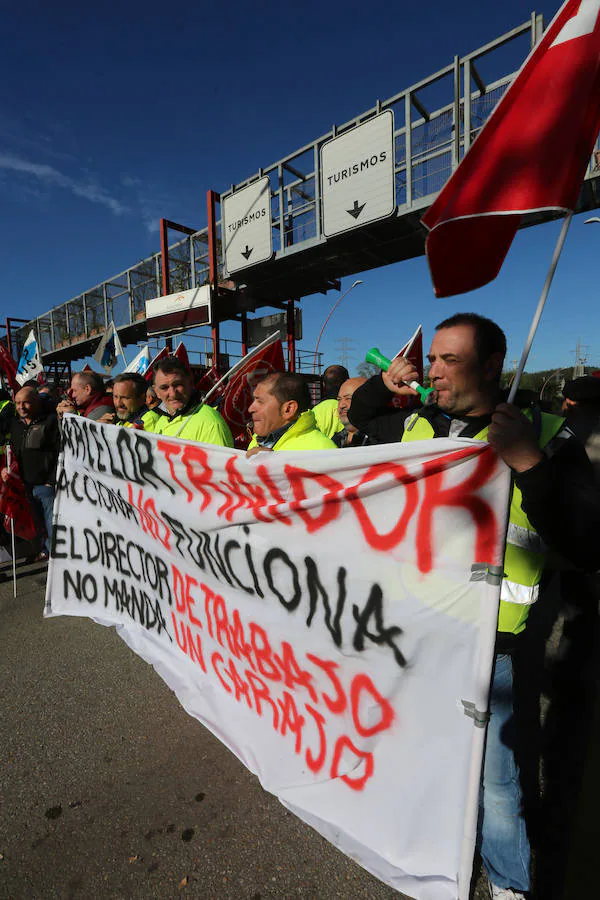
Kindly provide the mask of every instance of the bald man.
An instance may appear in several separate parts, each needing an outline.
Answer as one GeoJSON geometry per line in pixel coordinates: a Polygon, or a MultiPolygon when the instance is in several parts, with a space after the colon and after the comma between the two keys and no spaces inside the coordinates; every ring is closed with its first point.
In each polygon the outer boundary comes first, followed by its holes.
{"type": "Polygon", "coordinates": [[[367,435],[360,432],[348,419],[347,414],[351,404],[352,397],[356,389],[367,381],[364,377],[349,378],[340,386],[337,398],[337,409],[338,417],[344,429],[334,434],[332,439],[338,448],[345,449],[343,448],[364,446],[369,444],[369,439],[367,435]]]}
{"type": "MultiPolygon", "coordinates": [[[[46,531],[45,548],[37,557],[38,561],[47,560],[50,550],[56,471],[60,445],[60,434],[57,415],[45,407],[36,388],[27,386],[18,391],[15,397],[17,417],[12,421],[10,441],[30,503],[43,519],[46,531]]],[[[3,480],[8,479],[8,469],[3,469],[1,475],[3,480]]]]}

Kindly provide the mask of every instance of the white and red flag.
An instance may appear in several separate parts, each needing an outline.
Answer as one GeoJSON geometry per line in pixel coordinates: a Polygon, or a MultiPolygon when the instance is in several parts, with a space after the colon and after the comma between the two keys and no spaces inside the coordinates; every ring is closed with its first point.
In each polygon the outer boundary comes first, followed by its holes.
{"type": "Polygon", "coordinates": [[[156,355],[151,361],[146,370],[144,376],[147,381],[152,381],[154,373],[154,367],[157,362],[170,356],[167,348],[163,347],[156,355]]]}
{"type": "Polygon", "coordinates": [[[190,364],[187,350],[184,344],[180,342],[171,355],[175,358],[179,359],[186,368],[190,371],[190,364]]]}
{"type": "Polygon", "coordinates": [[[493,113],[477,139],[422,220],[429,232],[426,249],[436,297],[450,296],[480,287],[496,278],[524,214],[534,211],[573,211],[600,126],[600,0],[566,0],[493,113]]]}
{"type": "Polygon", "coordinates": [[[258,352],[254,351],[242,360],[242,364],[231,376],[228,381],[221,400],[220,412],[230,428],[234,437],[244,432],[250,417],[247,411],[253,400],[253,391],[257,383],[273,372],[285,370],[281,340],[276,340],[267,344],[258,352]]]}
{"type": "MultiPolygon", "coordinates": [[[[195,385],[196,390],[200,392],[203,396],[207,394],[209,390],[215,387],[219,381],[219,376],[216,368],[213,366],[203,373],[198,380],[195,385]]],[[[219,392],[213,392],[212,399],[213,406],[222,394],[219,392]]]]}
{"type": "MultiPolygon", "coordinates": [[[[422,327],[420,324],[409,342],[406,343],[394,358],[405,357],[413,364],[418,373],[417,381],[422,385],[424,378],[423,346],[422,331],[422,327]]],[[[411,407],[415,405],[415,401],[419,403],[419,398],[403,395],[394,395],[390,402],[390,406],[401,408],[411,407]]]]}

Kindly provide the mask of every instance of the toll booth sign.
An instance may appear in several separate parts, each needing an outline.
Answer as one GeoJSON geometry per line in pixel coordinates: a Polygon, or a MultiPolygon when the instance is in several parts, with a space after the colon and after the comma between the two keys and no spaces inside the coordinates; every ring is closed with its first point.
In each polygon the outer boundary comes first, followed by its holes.
{"type": "Polygon", "coordinates": [[[388,110],[324,144],[321,149],[321,189],[323,212],[323,232],[326,237],[331,237],[387,217],[395,211],[394,146],[394,122],[392,110],[388,110]]]}
{"type": "Polygon", "coordinates": [[[268,260],[272,257],[271,195],[269,177],[264,177],[224,198],[222,204],[222,237],[224,252],[224,261],[226,274],[230,274],[268,260]]]}

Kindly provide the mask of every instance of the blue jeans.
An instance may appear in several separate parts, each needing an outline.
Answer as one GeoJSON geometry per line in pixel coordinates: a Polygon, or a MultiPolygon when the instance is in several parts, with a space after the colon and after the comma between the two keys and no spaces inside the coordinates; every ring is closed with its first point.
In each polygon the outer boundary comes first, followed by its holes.
{"type": "Polygon", "coordinates": [[[50,549],[52,533],[53,510],[55,494],[54,487],[47,485],[36,485],[32,487],[32,494],[35,502],[41,507],[47,536],[44,542],[44,546],[47,553],[50,554],[50,549]]]}
{"type": "Polygon", "coordinates": [[[488,725],[480,804],[478,845],[488,877],[496,886],[528,892],[530,886],[530,848],[523,816],[522,797],[518,767],[514,757],[515,729],[513,710],[513,682],[512,661],[510,656],[498,654],[496,658],[490,697],[490,720],[488,725]]]}

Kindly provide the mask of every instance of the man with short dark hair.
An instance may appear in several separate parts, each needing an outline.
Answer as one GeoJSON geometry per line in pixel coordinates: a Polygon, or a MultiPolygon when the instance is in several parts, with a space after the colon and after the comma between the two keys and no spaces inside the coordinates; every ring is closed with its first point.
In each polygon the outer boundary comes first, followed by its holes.
{"type": "Polygon", "coordinates": [[[431,346],[429,379],[435,391],[435,405],[415,411],[390,411],[388,405],[392,394],[413,395],[417,392],[405,385],[418,378],[417,370],[404,358],[393,359],[388,371],[373,377],[354,393],[348,416],[352,423],[377,443],[460,436],[489,441],[514,474],[500,601],[495,665],[490,697],[490,711],[482,787],[480,849],[494,898],[521,900],[529,889],[529,844],[522,811],[522,797],[512,735],[516,732],[512,699],[512,658],[519,649],[519,635],[525,629],[530,605],[536,601],[547,549],[558,551],[575,565],[591,571],[600,566],[600,503],[591,468],[582,446],[564,426],[564,419],[542,413],[523,412],[514,405],[501,402],[500,379],[506,347],[505,336],[496,323],[472,313],[458,314],[438,324],[431,346]]]}
{"type": "Polygon", "coordinates": [[[261,450],[318,450],[335,448],[335,444],[317,428],[313,412],[310,408],[311,400],[307,382],[299,374],[280,372],[269,375],[257,384],[253,393],[253,401],[249,409],[253,422],[254,434],[248,449],[249,456],[261,450]]]}
{"type": "Polygon", "coordinates": [[[326,368],[322,376],[322,400],[312,408],[317,426],[327,437],[332,438],[337,432],[341,432],[344,427],[338,416],[337,398],[340,387],[350,377],[347,369],[341,365],[333,364],[326,368]]]}
{"type": "Polygon", "coordinates": [[[126,427],[144,428],[145,424],[144,416],[148,413],[145,403],[147,383],[143,376],[137,373],[122,373],[114,378],[113,383],[112,398],[114,407],[114,411],[101,417],[98,422],[126,427]]]}
{"type": "Polygon", "coordinates": [[[171,357],[158,361],[154,369],[153,384],[157,396],[161,402],[161,408],[164,414],[155,421],[145,424],[145,429],[155,433],[205,443],[228,447],[233,447],[233,439],[229,428],[217,410],[203,403],[202,399],[194,387],[190,373],[180,360],[171,357]]]}
{"type": "Polygon", "coordinates": [[[61,401],[58,405],[56,411],[60,419],[66,413],[77,413],[95,422],[100,419],[107,413],[113,412],[113,406],[111,397],[105,393],[104,384],[101,376],[94,372],[83,371],[73,374],[68,394],[70,399],[61,401]]]}
{"type": "MultiPolygon", "coordinates": [[[[60,448],[60,433],[56,414],[45,409],[36,389],[32,387],[23,387],[15,396],[15,404],[17,415],[11,426],[10,444],[18,464],[20,476],[27,490],[30,503],[40,511],[46,529],[45,550],[37,559],[47,559],[50,548],[57,462],[60,448]]],[[[8,469],[3,469],[1,474],[4,481],[9,477],[8,469]]]]}

